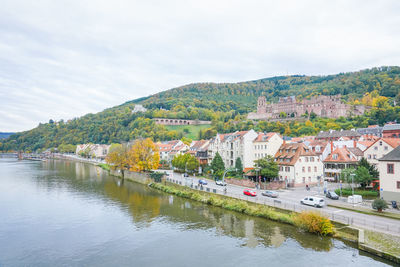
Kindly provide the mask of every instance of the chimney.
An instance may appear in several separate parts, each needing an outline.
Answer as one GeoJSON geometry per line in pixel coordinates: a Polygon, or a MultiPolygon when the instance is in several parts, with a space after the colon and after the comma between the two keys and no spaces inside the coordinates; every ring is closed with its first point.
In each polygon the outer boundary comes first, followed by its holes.
{"type": "Polygon", "coordinates": [[[353,147],[356,148],[357,144],[356,140],[353,140],[353,147]]]}
{"type": "Polygon", "coordinates": [[[331,148],[331,154],[333,151],[333,141],[330,142],[331,148]]]}

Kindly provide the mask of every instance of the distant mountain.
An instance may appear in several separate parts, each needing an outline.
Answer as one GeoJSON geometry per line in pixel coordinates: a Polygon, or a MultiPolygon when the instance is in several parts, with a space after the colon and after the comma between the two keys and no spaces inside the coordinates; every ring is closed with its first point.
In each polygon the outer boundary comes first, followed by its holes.
{"type": "Polygon", "coordinates": [[[14,134],[15,133],[9,132],[0,132],[0,139],[5,139],[14,134]]]}
{"type": "MultiPolygon", "coordinates": [[[[146,97],[130,101],[95,114],[90,114],[68,121],[52,122],[41,124],[34,129],[13,135],[3,143],[3,150],[18,149],[25,149],[34,150],[58,146],[59,144],[103,143],[121,142],[140,137],[149,137],[155,140],[166,140],[180,138],[180,133],[173,131],[168,131],[164,126],[156,125],[150,118],[158,117],[209,120],[213,120],[214,131],[229,131],[234,129],[223,124],[229,120],[255,110],[258,96],[265,95],[268,101],[276,101],[279,97],[293,95],[306,98],[312,95],[332,95],[341,94],[344,101],[360,99],[365,93],[375,91],[383,96],[400,101],[400,67],[394,66],[368,69],[354,72],[323,76],[306,76],[302,75],[282,76],[244,82],[232,83],[195,83],[171,89],[146,97]],[[133,113],[134,106],[139,103],[148,109],[145,113],[133,113]]],[[[393,110],[390,114],[381,109],[376,112],[373,119],[366,117],[358,121],[359,125],[383,123],[388,120],[400,120],[400,112],[393,110]]],[[[252,127],[249,123],[241,128],[252,127]]],[[[318,130],[314,128],[310,132],[318,130]]]]}

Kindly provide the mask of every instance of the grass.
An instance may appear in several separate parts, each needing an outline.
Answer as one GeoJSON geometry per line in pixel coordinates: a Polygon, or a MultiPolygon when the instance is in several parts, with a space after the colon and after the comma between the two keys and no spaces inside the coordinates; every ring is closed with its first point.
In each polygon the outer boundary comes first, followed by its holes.
{"type": "Polygon", "coordinates": [[[334,228],[330,220],[320,214],[315,212],[289,213],[288,212],[263,205],[249,202],[228,197],[215,195],[190,189],[175,185],[168,186],[158,183],[153,183],[149,186],[164,192],[176,195],[181,197],[190,199],[207,204],[242,213],[252,216],[266,218],[271,220],[293,225],[312,233],[314,233],[325,236],[334,234],[334,228]]]}
{"type": "Polygon", "coordinates": [[[100,163],[96,166],[98,166],[105,170],[109,171],[110,169],[110,165],[104,163],[100,163]]]}
{"type": "Polygon", "coordinates": [[[400,237],[381,233],[374,232],[372,231],[366,230],[364,231],[365,235],[365,243],[370,246],[400,258],[400,237]]]}
{"type": "Polygon", "coordinates": [[[329,206],[342,209],[356,212],[364,214],[378,216],[390,218],[400,220],[400,214],[395,213],[383,212],[373,211],[371,206],[371,210],[369,210],[361,208],[353,209],[354,208],[345,207],[341,205],[328,204],[328,206],[329,206]]]}
{"type": "Polygon", "coordinates": [[[212,126],[210,125],[166,125],[165,127],[170,131],[174,130],[178,132],[182,132],[184,136],[193,140],[197,140],[200,130],[204,129],[209,128],[212,126]],[[188,129],[189,132],[187,133],[184,132],[184,129],[188,129]]]}

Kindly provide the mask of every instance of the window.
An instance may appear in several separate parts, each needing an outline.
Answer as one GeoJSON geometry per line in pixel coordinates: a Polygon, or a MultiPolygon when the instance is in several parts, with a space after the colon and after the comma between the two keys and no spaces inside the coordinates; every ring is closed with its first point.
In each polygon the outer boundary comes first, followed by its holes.
{"type": "Polygon", "coordinates": [[[311,167],[308,167],[308,172],[311,172],[311,167]]]}
{"type": "Polygon", "coordinates": [[[338,154],[334,154],[331,156],[333,157],[331,158],[336,160],[338,158],[338,154]]]}
{"type": "Polygon", "coordinates": [[[381,142],[380,140],[379,145],[382,146],[382,141],[381,142]]]}
{"type": "Polygon", "coordinates": [[[302,167],[302,172],[305,172],[305,167],[302,167]]]}
{"type": "Polygon", "coordinates": [[[314,172],[317,172],[317,167],[315,165],[314,170],[314,172]]]}
{"type": "Polygon", "coordinates": [[[400,189],[400,181],[397,181],[397,189],[400,189]]]}
{"type": "Polygon", "coordinates": [[[368,154],[368,159],[371,159],[371,154],[368,154]]]}
{"type": "Polygon", "coordinates": [[[302,162],[301,158],[299,158],[299,162],[302,162]]]}
{"type": "Polygon", "coordinates": [[[308,157],[305,157],[305,162],[308,162],[308,157]]]}
{"type": "Polygon", "coordinates": [[[375,145],[374,150],[378,150],[378,147],[376,146],[375,145]]]}
{"type": "Polygon", "coordinates": [[[265,145],[264,148],[267,149],[267,145],[265,145]]]}
{"type": "Polygon", "coordinates": [[[314,157],[310,157],[310,161],[313,162],[314,162],[314,157]]]}
{"type": "Polygon", "coordinates": [[[394,164],[387,164],[387,173],[390,174],[394,174],[394,164]]]}
{"type": "Polygon", "coordinates": [[[384,150],[387,151],[388,150],[388,146],[384,146],[384,150]]]}
{"type": "Polygon", "coordinates": [[[375,153],[373,156],[373,159],[376,159],[377,157],[377,155],[375,153]]]}

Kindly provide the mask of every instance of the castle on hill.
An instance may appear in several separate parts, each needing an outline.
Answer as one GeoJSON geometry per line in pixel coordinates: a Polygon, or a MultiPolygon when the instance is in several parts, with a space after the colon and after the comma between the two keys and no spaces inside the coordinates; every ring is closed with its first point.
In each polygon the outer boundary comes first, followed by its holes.
{"type": "Polygon", "coordinates": [[[267,104],[265,96],[261,96],[258,98],[257,113],[248,113],[248,119],[254,119],[263,120],[285,118],[296,118],[300,117],[304,114],[308,114],[315,113],[316,115],[321,117],[336,118],[343,116],[345,117],[351,115],[355,116],[362,115],[365,111],[365,106],[361,105],[352,106],[344,103],[341,100],[341,95],[337,95],[329,96],[321,95],[312,97],[309,99],[304,99],[300,101],[294,96],[280,97],[278,103],[267,104]]]}

